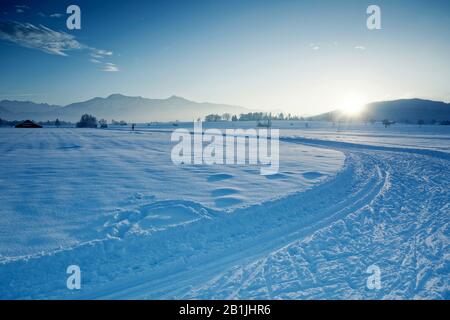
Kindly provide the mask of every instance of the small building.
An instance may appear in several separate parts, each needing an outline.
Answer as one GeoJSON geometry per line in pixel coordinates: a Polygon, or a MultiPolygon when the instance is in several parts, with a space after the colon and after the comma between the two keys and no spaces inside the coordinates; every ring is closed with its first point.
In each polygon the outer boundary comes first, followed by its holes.
{"type": "Polygon", "coordinates": [[[15,128],[42,128],[42,126],[33,122],[34,121],[29,120],[25,120],[25,121],[16,125],[15,128]]]}

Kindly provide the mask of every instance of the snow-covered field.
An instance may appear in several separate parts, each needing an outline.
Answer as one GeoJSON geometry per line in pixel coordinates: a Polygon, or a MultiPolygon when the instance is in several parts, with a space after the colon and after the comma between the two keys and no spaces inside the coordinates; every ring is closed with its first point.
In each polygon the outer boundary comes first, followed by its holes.
{"type": "MultiPolygon", "coordinates": [[[[247,165],[175,166],[170,159],[172,125],[138,126],[136,131],[121,127],[104,130],[64,128],[24,129],[0,129],[0,298],[159,298],[220,299],[404,298],[449,299],[450,259],[449,243],[450,229],[450,128],[442,126],[395,125],[387,129],[380,125],[311,123],[285,122],[274,124],[281,128],[279,173],[271,176],[260,176],[259,167],[247,165]],[[68,290],[66,268],[70,265],[79,265],[82,277],[82,290],[68,290]],[[369,289],[367,268],[374,265],[381,270],[381,289],[369,289]]],[[[205,127],[251,127],[255,123],[209,123],[205,127]]],[[[193,124],[178,124],[190,128],[193,124]]]]}

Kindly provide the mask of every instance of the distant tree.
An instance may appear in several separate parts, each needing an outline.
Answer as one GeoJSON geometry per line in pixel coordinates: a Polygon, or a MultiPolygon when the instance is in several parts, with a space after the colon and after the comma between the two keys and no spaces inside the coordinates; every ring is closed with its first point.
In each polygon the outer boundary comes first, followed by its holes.
{"type": "Polygon", "coordinates": [[[225,114],[222,114],[222,120],[227,121],[229,121],[231,118],[231,114],[227,113],[223,113],[225,114]]]}
{"type": "Polygon", "coordinates": [[[450,125],[450,120],[444,120],[446,121],[442,121],[441,124],[442,125],[450,125]]]}
{"type": "Polygon", "coordinates": [[[59,119],[57,118],[55,121],[55,126],[59,128],[61,124],[59,119]]]}
{"type": "Polygon", "coordinates": [[[392,124],[391,121],[387,120],[389,119],[384,119],[382,122],[385,127],[386,128],[390,126],[392,124]]]}
{"type": "Polygon", "coordinates": [[[420,125],[420,126],[425,124],[425,121],[421,119],[417,121],[417,124],[420,125]]]}
{"type": "Polygon", "coordinates": [[[88,114],[84,114],[76,125],[77,128],[97,128],[97,119],[93,116],[88,114]]]}
{"type": "Polygon", "coordinates": [[[205,122],[216,122],[221,120],[223,118],[220,115],[216,114],[210,114],[206,116],[205,117],[205,122]]]}
{"type": "Polygon", "coordinates": [[[107,122],[108,121],[104,119],[100,119],[102,120],[99,120],[99,124],[101,128],[106,128],[108,127],[107,122]]]}
{"type": "Polygon", "coordinates": [[[238,119],[236,115],[233,115],[231,120],[234,122],[239,120],[238,119]]]}
{"type": "Polygon", "coordinates": [[[432,126],[433,124],[434,126],[437,122],[437,120],[433,119],[431,121],[432,126]]]}

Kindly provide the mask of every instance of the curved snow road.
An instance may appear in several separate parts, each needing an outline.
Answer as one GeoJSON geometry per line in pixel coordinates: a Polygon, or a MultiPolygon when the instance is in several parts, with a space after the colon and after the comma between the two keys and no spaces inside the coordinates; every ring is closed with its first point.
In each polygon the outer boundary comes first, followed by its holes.
{"type": "MultiPolygon", "coordinates": [[[[294,241],[305,237],[360,208],[373,200],[386,185],[387,177],[384,171],[371,159],[363,164],[356,155],[348,154],[349,161],[344,171],[340,173],[339,177],[311,190],[268,203],[237,211],[232,216],[219,218],[197,227],[195,231],[191,227],[189,231],[193,237],[185,242],[193,246],[198,245],[197,235],[209,232],[204,228],[216,230],[214,236],[208,235],[208,239],[200,250],[200,254],[183,261],[185,266],[176,265],[177,269],[171,275],[164,263],[148,276],[140,275],[130,282],[130,278],[101,289],[88,298],[169,298],[191,297],[189,293],[191,288],[212,278],[234,266],[252,262],[294,241]]],[[[230,290],[233,286],[225,289],[230,290]]]]}
{"type": "Polygon", "coordinates": [[[448,201],[450,181],[448,155],[437,152],[424,150],[408,150],[299,139],[290,141],[335,148],[346,153],[347,159],[346,169],[333,180],[315,189],[252,209],[248,213],[240,212],[231,220],[238,224],[237,217],[242,218],[247,231],[254,229],[261,230],[254,238],[240,240],[236,250],[223,252],[223,256],[193,264],[190,270],[175,273],[169,277],[154,278],[129,288],[125,282],[121,289],[117,287],[105,297],[160,298],[273,299],[342,298],[448,298],[449,287],[448,278],[449,274],[448,243],[450,212],[448,201]],[[367,286],[367,268],[374,265],[381,269],[381,289],[369,290],[367,286]],[[272,226],[263,231],[257,227],[261,224],[272,226]],[[254,222],[246,213],[259,221],[254,222]],[[282,223],[276,224],[277,219],[282,223]]]}
{"type": "MultiPolygon", "coordinates": [[[[182,296],[186,298],[247,299],[319,299],[323,298],[346,299],[448,299],[450,286],[449,232],[450,210],[449,200],[450,180],[450,156],[444,153],[426,150],[375,147],[338,142],[304,139],[287,139],[288,141],[335,148],[346,153],[351,162],[356,161],[354,173],[358,176],[365,176],[364,170],[378,171],[379,178],[378,187],[361,192],[362,196],[348,206],[345,214],[334,214],[325,219],[330,224],[305,236],[248,264],[236,265],[208,282],[194,288],[182,296]],[[376,265],[381,272],[381,288],[373,290],[367,287],[368,267],[376,265]]],[[[353,182],[341,180],[342,183],[353,182]]]]}

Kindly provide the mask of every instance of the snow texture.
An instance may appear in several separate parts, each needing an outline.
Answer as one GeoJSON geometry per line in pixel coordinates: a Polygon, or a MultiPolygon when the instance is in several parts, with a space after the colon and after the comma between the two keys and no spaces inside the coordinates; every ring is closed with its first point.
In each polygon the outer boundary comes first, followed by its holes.
{"type": "MultiPolygon", "coordinates": [[[[259,176],[259,167],[246,165],[176,166],[170,161],[170,126],[140,126],[133,132],[123,128],[100,129],[42,129],[34,130],[0,129],[1,174],[0,182],[0,299],[54,298],[69,299],[329,299],[449,299],[450,131],[443,126],[396,125],[386,129],[378,125],[348,125],[338,127],[323,123],[284,122],[276,125],[281,127],[280,172],[273,176],[259,176]],[[82,290],[68,290],[66,268],[70,265],[79,265],[82,273],[82,290]],[[373,291],[367,287],[367,267],[377,265],[381,271],[381,288],[373,291]]],[[[222,127],[228,124],[209,124],[222,127]]]]}

